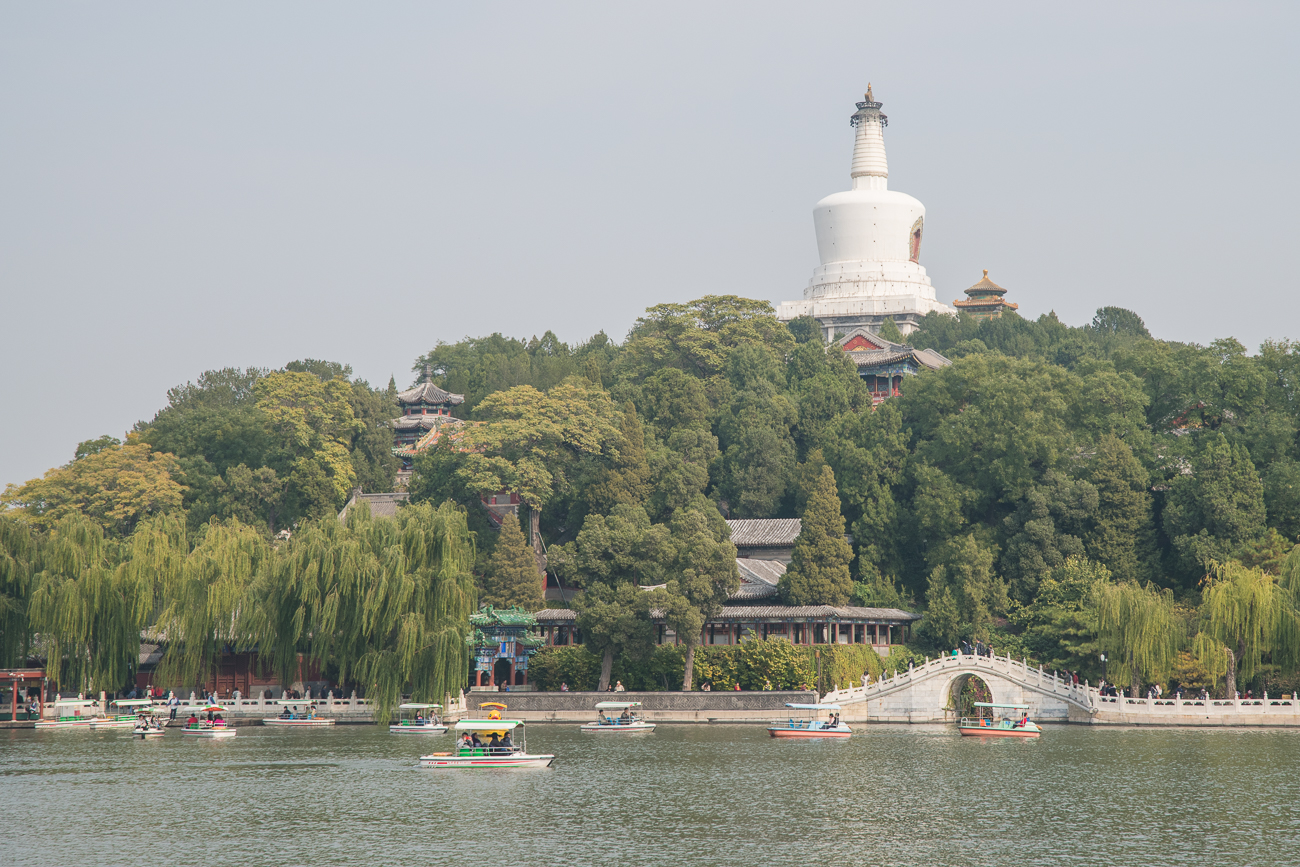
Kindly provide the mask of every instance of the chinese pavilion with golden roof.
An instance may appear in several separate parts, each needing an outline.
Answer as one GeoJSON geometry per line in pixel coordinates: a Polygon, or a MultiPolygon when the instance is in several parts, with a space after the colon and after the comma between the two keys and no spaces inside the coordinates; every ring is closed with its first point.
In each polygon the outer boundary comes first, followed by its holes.
{"type": "Polygon", "coordinates": [[[1002,296],[1008,291],[988,279],[988,270],[984,268],[982,280],[964,291],[968,300],[956,300],[952,303],[963,314],[979,320],[1000,317],[1004,309],[1017,310],[1019,305],[1006,301],[1002,296]]]}

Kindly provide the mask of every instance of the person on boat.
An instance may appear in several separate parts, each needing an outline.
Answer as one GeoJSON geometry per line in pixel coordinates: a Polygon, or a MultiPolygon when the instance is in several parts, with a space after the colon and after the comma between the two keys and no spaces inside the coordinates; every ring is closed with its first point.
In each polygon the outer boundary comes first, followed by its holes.
{"type": "Polygon", "coordinates": [[[503,752],[509,752],[513,750],[514,746],[509,732],[507,731],[501,741],[500,745],[503,752]]]}
{"type": "Polygon", "coordinates": [[[207,716],[207,721],[211,723],[214,720],[213,713],[215,713],[211,710],[209,710],[207,716]]]}
{"type": "Polygon", "coordinates": [[[476,732],[471,734],[473,747],[477,748],[481,748],[483,745],[476,732]]]}
{"type": "Polygon", "coordinates": [[[290,710],[288,706],[285,706],[282,710],[280,715],[279,715],[281,719],[291,719],[292,715],[290,710]]]}
{"type": "Polygon", "coordinates": [[[187,728],[197,728],[199,721],[196,715],[192,712],[187,720],[186,725],[187,728]]]}
{"type": "Polygon", "coordinates": [[[631,721],[631,716],[628,709],[625,708],[619,718],[621,723],[626,724],[631,721]]]}
{"type": "Polygon", "coordinates": [[[464,750],[471,750],[473,747],[473,741],[470,734],[466,733],[461,740],[460,747],[464,750]]]}
{"type": "Polygon", "coordinates": [[[488,744],[488,749],[489,755],[495,755],[500,752],[501,742],[496,732],[493,732],[490,740],[488,744]]]}

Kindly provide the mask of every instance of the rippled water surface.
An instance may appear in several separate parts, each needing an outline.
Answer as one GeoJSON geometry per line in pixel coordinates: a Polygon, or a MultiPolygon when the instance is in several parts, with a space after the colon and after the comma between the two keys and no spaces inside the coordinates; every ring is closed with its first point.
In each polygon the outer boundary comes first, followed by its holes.
{"type": "Polygon", "coordinates": [[[0,849],[5,864],[148,864],[159,863],[247,864],[704,865],[900,865],[1153,864],[1300,864],[1300,732],[1288,730],[1116,730],[1053,726],[1037,741],[963,739],[947,726],[862,726],[846,741],[774,741],[758,726],[662,726],[652,735],[582,735],[575,725],[530,725],[529,747],[559,755],[552,769],[521,771],[436,771],[417,767],[419,753],[449,747],[451,737],[410,739],[367,725],[301,732],[242,727],[234,740],[195,743],[175,733],[144,743],[116,733],[0,731],[0,816],[10,833],[0,849]]]}

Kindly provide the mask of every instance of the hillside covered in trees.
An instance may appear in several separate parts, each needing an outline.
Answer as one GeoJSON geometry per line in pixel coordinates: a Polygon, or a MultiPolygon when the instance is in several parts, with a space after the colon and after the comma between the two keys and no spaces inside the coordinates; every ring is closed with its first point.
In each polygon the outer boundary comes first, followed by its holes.
{"type": "MultiPolygon", "coordinates": [[[[525,341],[496,335],[436,345],[412,364],[418,375],[466,398],[456,413],[475,423],[416,459],[410,490],[412,503],[459,504],[479,596],[497,603],[539,604],[523,550],[534,535],[560,579],[609,607],[587,623],[612,625],[609,647],[636,643],[647,600],[617,597],[619,584],[673,584],[658,601],[687,628],[725,596],[727,533],[721,517],[805,517],[806,580],[782,585],[787,598],[805,603],[899,605],[924,612],[913,649],[932,652],[971,639],[1098,679],[1100,650],[1110,648],[1110,680],[1222,685],[1230,669],[1241,673],[1240,683],[1295,685],[1300,564],[1300,344],[1268,341],[1253,354],[1230,337],[1206,346],[1155,340],[1132,311],[1104,307],[1087,326],[1069,327],[1050,314],[1033,321],[1011,313],[985,322],[931,314],[906,342],[947,355],[953,365],[904,380],[901,396],[876,406],[844,353],[823,346],[812,321],[777,322],[767,302],[713,295],[690,303],[651,306],[620,344],[601,334],[572,347],[550,333],[525,341]],[[490,529],[478,497],[504,489],[520,494],[524,528],[490,529]],[[841,521],[853,544],[838,552],[834,521],[841,521]]],[[[7,659],[24,652],[32,633],[54,634],[40,595],[51,581],[83,581],[49,551],[68,542],[73,522],[94,527],[121,566],[165,518],[187,533],[191,557],[219,525],[265,541],[272,562],[305,544],[342,544],[327,527],[353,488],[389,491],[398,465],[390,450],[396,388],[373,389],[342,364],[307,360],[277,370],[215,370],[168,393],[168,405],[120,442],[107,436],[81,444],[72,463],[4,492],[0,531],[0,578],[7,659]]],[[[166,607],[157,588],[139,602],[142,625],[156,622],[166,607]]]]}

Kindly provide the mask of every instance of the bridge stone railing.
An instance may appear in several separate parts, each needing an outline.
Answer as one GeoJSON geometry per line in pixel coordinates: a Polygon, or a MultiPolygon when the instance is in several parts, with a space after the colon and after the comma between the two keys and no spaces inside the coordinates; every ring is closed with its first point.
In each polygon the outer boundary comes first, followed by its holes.
{"type": "Polygon", "coordinates": [[[908,689],[917,684],[935,677],[962,673],[999,675],[1025,689],[1066,702],[1087,713],[1094,713],[1096,689],[1083,684],[1075,684],[1054,672],[1045,672],[1041,666],[1031,667],[1027,661],[1007,657],[958,654],[929,659],[919,667],[912,666],[888,678],[827,693],[823,701],[844,704],[856,703],[886,697],[908,689]]]}

